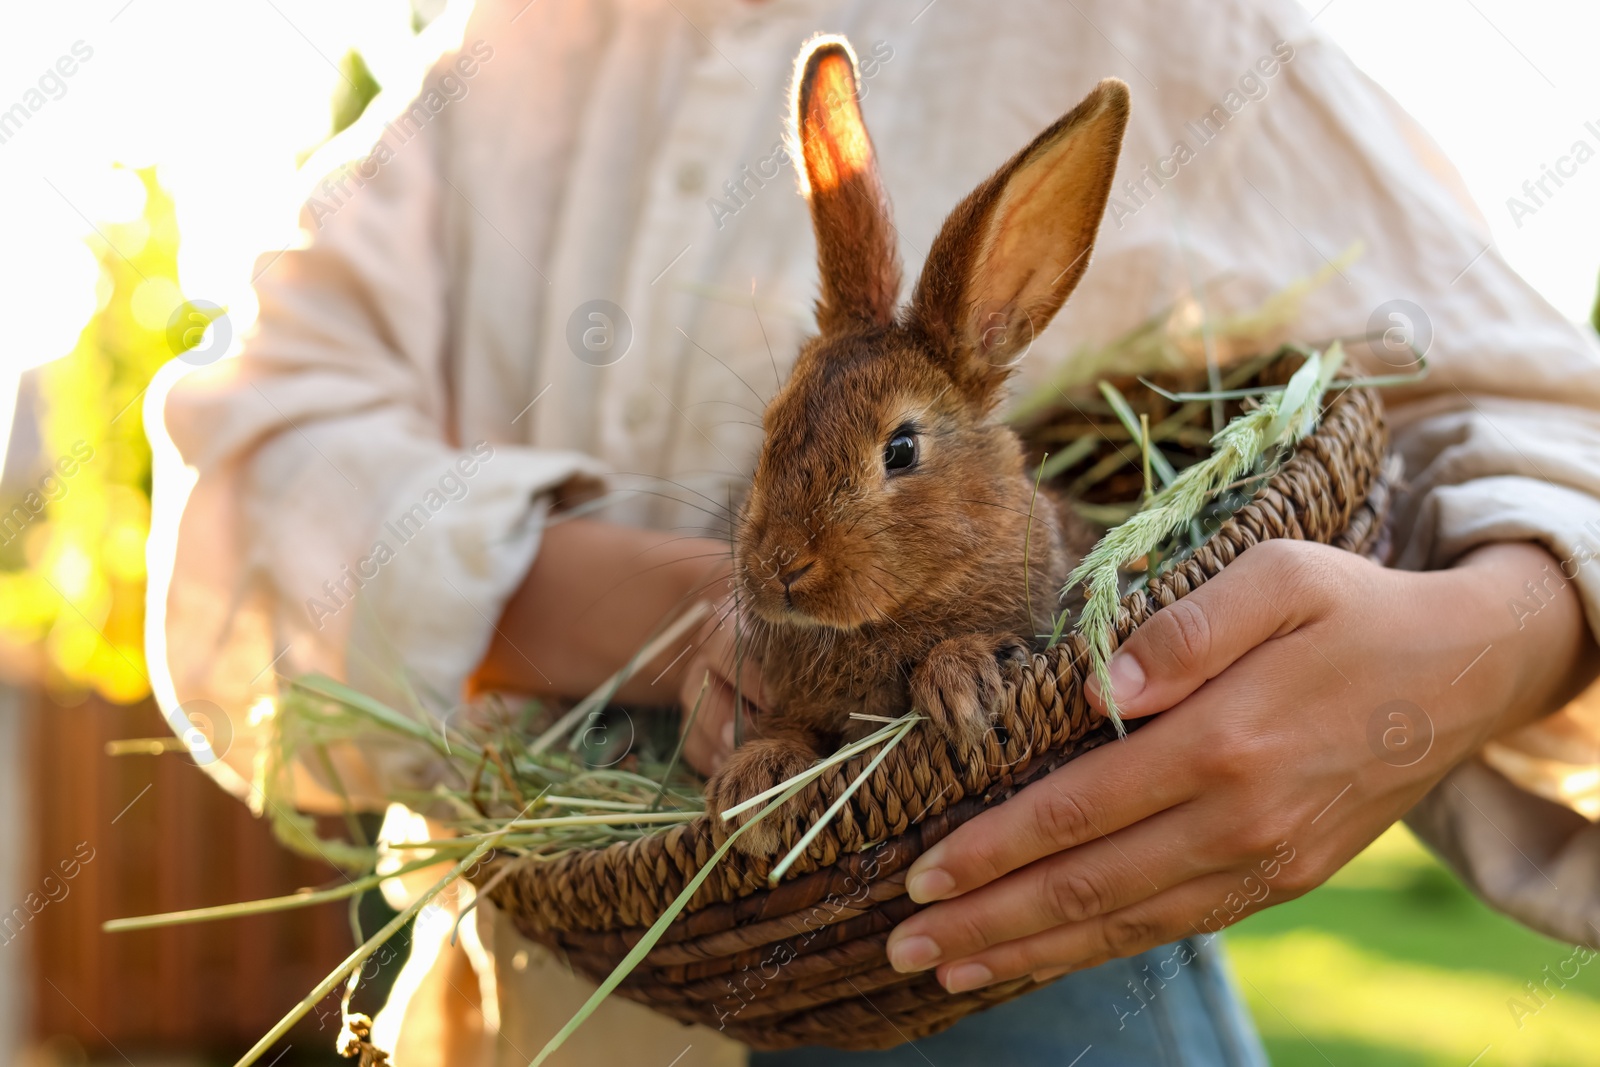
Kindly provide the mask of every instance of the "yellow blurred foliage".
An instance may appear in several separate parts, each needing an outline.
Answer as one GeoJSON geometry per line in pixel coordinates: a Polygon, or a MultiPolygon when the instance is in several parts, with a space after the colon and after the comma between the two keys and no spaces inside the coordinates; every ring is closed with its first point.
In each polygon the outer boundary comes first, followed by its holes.
{"type": "MultiPolygon", "coordinates": [[[[47,462],[93,454],[62,478],[47,505],[22,529],[20,556],[11,546],[0,563],[0,646],[42,650],[42,684],[59,700],[72,703],[91,690],[115,702],[134,703],[150,694],[143,640],[151,456],[142,426],[142,401],[151,378],[162,364],[205,338],[201,325],[218,313],[186,302],[177,275],[178,230],[173,202],[150,168],[135,170],[146,198],[140,217],[99,223],[87,243],[102,267],[96,286],[96,308],[72,353],[40,369],[42,445],[47,462]]],[[[341,61],[342,81],[331,104],[333,135],[357,119],[380,88],[359,53],[351,51],[341,61]]]]}
{"type": "Polygon", "coordinates": [[[0,641],[42,649],[43,684],[58,698],[71,702],[91,690],[114,702],[136,702],[150,693],[143,648],[145,574],[144,546],[150,523],[150,452],[142,426],[142,402],[153,373],[192,337],[168,329],[176,313],[189,310],[177,280],[178,233],[173,203],[150,169],[135,171],[146,193],[140,218],[100,224],[88,241],[101,266],[96,313],[85,326],[72,353],[40,369],[41,433],[44,460],[53,464],[73,458],[42,513],[23,531],[21,568],[0,572],[0,641]]]}

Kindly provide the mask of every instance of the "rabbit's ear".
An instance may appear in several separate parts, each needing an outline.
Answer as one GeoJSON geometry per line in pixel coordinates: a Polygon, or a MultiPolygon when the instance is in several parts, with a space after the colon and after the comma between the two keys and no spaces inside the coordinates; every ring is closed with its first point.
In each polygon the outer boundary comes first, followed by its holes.
{"type": "Polygon", "coordinates": [[[855,56],[847,41],[839,37],[818,37],[803,50],[797,64],[793,98],[794,135],[802,165],[803,191],[809,201],[818,250],[822,292],[816,310],[818,325],[824,334],[872,326],[886,326],[893,322],[900,284],[900,272],[888,203],[880,183],[874,151],[859,108],[855,56]]]}
{"type": "Polygon", "coordinates": [[[933,243],[910,307],[909,325],[921,331],[949,366],[959,388],[980,401],[992,403],[1011,369],[1066,300],[1084,272],[1109,194],[1129,110],[1127,85],[1118,79],[1105,79],[1087,97],[973,191],[951,214],[933,243]]]}

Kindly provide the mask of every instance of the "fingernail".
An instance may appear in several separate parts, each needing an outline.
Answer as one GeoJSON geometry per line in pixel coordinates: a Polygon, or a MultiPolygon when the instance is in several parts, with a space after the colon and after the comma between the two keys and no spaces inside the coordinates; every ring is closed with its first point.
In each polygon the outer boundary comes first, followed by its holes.
{"type": "Polygon", "coordinates": [[[734,746],[736,737],[735,724],[730,721],[724,725],[721,735],[723,745],[729,748],[734,746]]]}
{"type": "Polygon", "coordinates": [[[891,965],[898,971],[904,972],[925,970],[938,962],[941,953],[938,944],[927,936],[916,935],[891,943],[888,947],[887,953],[891,965]]]}
{"type": "Polygon", "coordinates": [[[1120,652],[1114,655],[1109,665],[1109,672],[1112,684],[1112,694],[1117,703],[1122,704],[1136,698],[1145,686],[1146,678],[1142,667],[1132,655],[1120,652]]]}
{"type": "Polygon", "coordinates": [[[988,967],[978,963],[964,963],[953,967],[947,972],[943,984],[949,993],[958,993],[978,988],[991,984],[995,977],[988,967]]]}
{"type": "Polygon", "coordinates": [[[936,866],[919,871],[914,871],[907,879],[907,893],[915,903],[927,903],[942,899],[951,893],[956,887],[955,879],[946,871],[936,866]]]}

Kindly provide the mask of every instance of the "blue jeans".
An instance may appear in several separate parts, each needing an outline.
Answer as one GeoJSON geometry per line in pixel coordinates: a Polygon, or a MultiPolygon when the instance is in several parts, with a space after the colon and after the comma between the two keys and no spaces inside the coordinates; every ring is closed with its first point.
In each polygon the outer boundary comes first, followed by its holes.
{"type": "Polygon", "coordinates": [[[1251,1020],[1235,991],[1218,944],[1194,938],[1069,975],[1036,992],[969,1017],[942,1033],[883,1052],[841,1052],[824,1048],[806,1048],[777,1053],[752,1053],[749,1067],[967,1067],[1266,1067],[1267,1059],[1251,1020]]]}

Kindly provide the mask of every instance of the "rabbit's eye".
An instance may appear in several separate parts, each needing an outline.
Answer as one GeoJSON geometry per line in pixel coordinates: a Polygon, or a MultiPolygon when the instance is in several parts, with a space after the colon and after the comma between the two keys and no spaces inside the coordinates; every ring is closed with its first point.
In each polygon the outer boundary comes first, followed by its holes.
{"type": "Polygon", "coordinates": [[[906,429],[900,429],[894,434],[884,448],[884,463],[886,471],[892,474],[915,468],[918,458],[918,442],[916,433],[906,429]]]}

